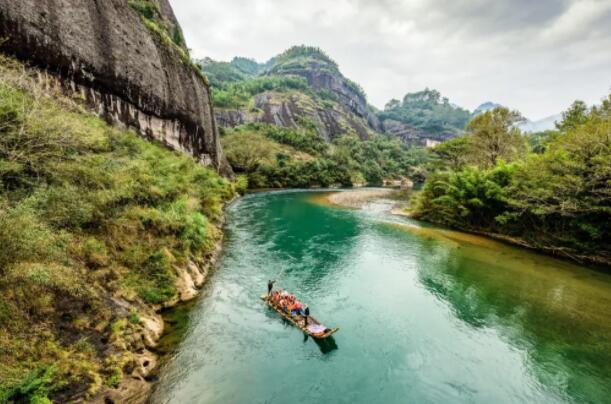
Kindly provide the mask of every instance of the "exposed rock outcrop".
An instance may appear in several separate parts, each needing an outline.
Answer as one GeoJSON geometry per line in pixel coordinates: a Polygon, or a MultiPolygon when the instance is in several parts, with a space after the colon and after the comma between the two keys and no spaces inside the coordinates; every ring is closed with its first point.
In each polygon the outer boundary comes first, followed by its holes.
{"type": "MultiPolygon", "coordinates": [[[[231,169],[223,156],[214,119],[209,88],[203,76],[193,68],[180,49],[163,41],[162,37],[147,28],[136,11],[129,6],[127,0],[0,0],[0,37],[4,38],[0,50],[46,70],[58,78],[67,90],[83,96],[90,106],[111,121],[135,128],[144,136],[161,141],[175,149],[192,155],[206,165],[212,165],[225,174],[231,174],[231,169]]],[[[181,29],[167,0],[161,0],[159,4],[162,19],[167,26],[175,30],[181,29]]]]}
{"type": "Polygon", "coordinates": [[[222,127],[234,127],[244,123],[259,122],[285,127],[297,128],[309,124],[313,124],[319,134],[329,141],[338,136],[345,134],[353,134],[362,139],[369,139],[373,134],[373,130],[369,125],[366,119],[348,110],[338,102],[334,102],[327,105],[320,105],[320,101],[304,93],[296,92],[288,93],[266,92],[255,96],[254,100],[255,110],[226,110],[216,109],[215,113],[218,124],[222,127]]]}
{"type": "Polygon", "coordinates": [[[434,145],[440,142],[446,141],[457,136],[451,133],[446,133],[436,134],[423,131],[413,126],[391,119],[386,119],[382,121],[383,132],[392,136],[398,137],[405,143],[411,145],[425,146],[434,145]]]}
{"type": "Polygon", "coordinates": [[[349,111],[358,117],[365,119],[368,125],[374,130],[381,131],[381,126],[377,117],[369,111],[366,98],[362,93],[355,89],[355,85],[344,77],[339,73],[327,68],[326,64],[320,63],[316,61],[311,61],[306,69],[301,69],[289,70],[286,74],[294,75],[302,77],[306,80],[311,87],[317,90],[324,90],[329,91],[336,95],[340,104],[349,111]]]}

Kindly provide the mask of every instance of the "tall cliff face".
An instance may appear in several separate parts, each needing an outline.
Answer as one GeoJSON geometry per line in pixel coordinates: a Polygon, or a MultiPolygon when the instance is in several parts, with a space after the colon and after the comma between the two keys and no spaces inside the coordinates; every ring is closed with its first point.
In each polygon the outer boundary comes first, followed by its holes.
{"type": "MultiPolygon", "coordinates": [[[[158,140],[177,150],[191,154],[204,164],[212,165],[225,174],[230,174],[231,170],[223,155],[217,132],[208,85],[202,75],[192,67],[182,51],[145,25],[139,14],[123,0],[0,0],[0,37],[6,38],[0,49],[49,72],[71,91],[82,95],[90,105],[111,121],[137,128],[142,135],[158,140]]],[[[160,0],[159,13],[165,25],[181,36],[180,28],[167,0],[160,0]]]]}
{"type": "Polygon", "coordinates": [[[254,96],[253,101],[254,109],[216,109],[216,120],[221,127],[232,128],[245,123],[258,122],[270,124],[283,127],[296,128],[309,124],[314,125],[318,133],[328,141],[345,134],[352,134],[364,140],[372,137],[374,133],[367,120],[351,112],[338,102],[328,102],[321,106],[320,99],[299,91],[287,92],[267,91],[261,94],[254,96]]]}

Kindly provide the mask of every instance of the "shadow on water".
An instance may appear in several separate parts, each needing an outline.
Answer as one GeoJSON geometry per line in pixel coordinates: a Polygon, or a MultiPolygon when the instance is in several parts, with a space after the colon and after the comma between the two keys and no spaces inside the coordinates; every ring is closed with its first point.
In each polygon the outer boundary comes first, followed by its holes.
{"type": "Polygon", "coordinates": [[[611,375],[611,282],[594,271],[497,243],[494,252],[480,246],[462,243],[444,247],[445,254],[440,253],[439,240],[420,241],[418,280],[429,292],[449,304],[456,317],[474,329],[491,328],[500,333],[506,341],[527,353],[531,372],[543,383],[578,401],[585,402],[605,402],[611,394],[609,382],[611,375]]]}
{"type": "Polygon", "coordinates": [[[328,354],[338,349],[338,346],[333,336],[323,339],[310,338],[307,334],[304,334],[304,344],[309,339],[313,340],[320,350],[322,354],[328,354]]]}

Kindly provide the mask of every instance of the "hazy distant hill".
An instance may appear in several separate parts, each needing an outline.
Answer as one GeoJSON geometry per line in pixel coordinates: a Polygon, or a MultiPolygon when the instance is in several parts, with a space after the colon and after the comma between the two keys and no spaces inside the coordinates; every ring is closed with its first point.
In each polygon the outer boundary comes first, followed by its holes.
{"type": "MultiPolygon", "coordinates": [[[[551,130],[555,128],[555,122],[562,119],[562,114],[556,114],[536,121],[532,121],[528,119],[524,122],[517,126],[523,131],[531,133],[537,132],[541,132],[547,130],[551,130]]],[[[475,109],[473,113],[473,116],[480,114],[503,105],[493,102],[489,101],[482,104],[475,109]]]]}
{"type": "Polygon", "coordinates": [[[503,105],[496,103],[488,101],[482,104],[476,108],[473,112],[474,116],[488,111],[497,107],[498,107],[503,105]]]}
{"type": "Polygon", "coordinates": [[[528,120],[524,123],[519,126],[522,131],[532,133],[555,129],[555,122],[562,119],[562,114],[556,114],[536,121],[532,121],[528,120]]]}

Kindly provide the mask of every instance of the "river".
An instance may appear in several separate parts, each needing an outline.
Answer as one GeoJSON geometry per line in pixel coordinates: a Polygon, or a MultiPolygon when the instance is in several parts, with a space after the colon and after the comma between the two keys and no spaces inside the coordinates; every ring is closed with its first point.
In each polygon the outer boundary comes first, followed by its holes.
{"type": "Polygon", "coordinates": [[[282,192],[250,195],[229,206],[224,255],[189,315],[188,331],[176,351],[161,372],[160,381],[152,398],[152,403],[406,403],[522,403],[611,402],[611,275],[475,236],[424,226],[410,219],[389,215],[381,202],[362,210],[343,209],[320,204],[320,194],[309,192],[282,192]],[[269,278],[277,281],[276,285],[290,290],[310,305],[312,314],[328,326],[341,328],[333,338],[322,343],[305,337],[259,300],[269,278]]]}

